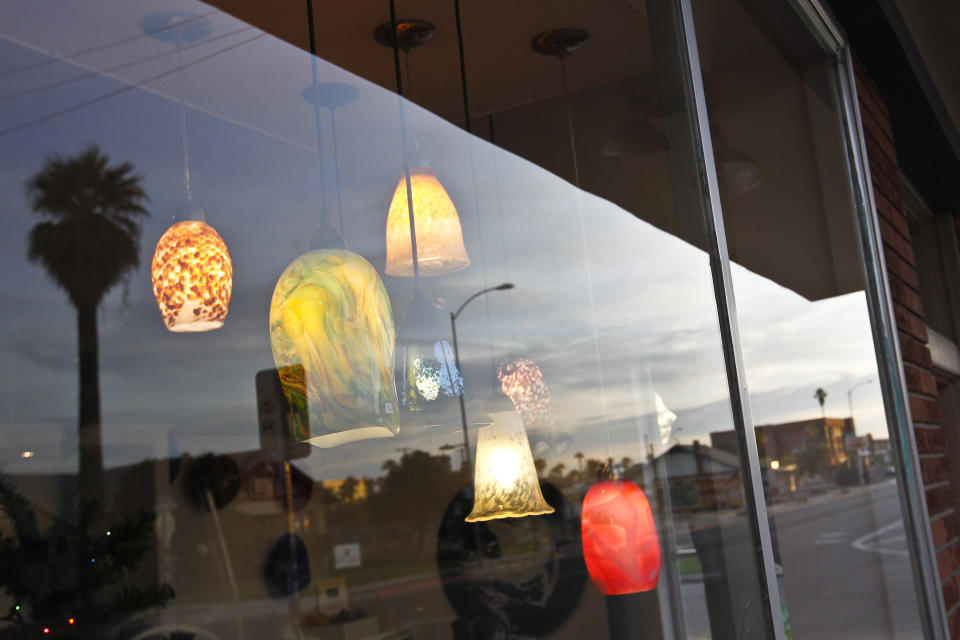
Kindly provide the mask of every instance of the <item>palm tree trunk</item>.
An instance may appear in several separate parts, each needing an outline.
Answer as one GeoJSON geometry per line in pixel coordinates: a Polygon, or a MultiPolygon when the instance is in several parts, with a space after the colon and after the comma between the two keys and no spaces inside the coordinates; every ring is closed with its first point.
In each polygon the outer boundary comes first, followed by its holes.
{"type": "Polygon", "coordinates": [[[97,305],[84,304],[77,307],[78,333],[79,391],[79,478],[81,495],[89,500],[103,501],[103,466],[101,440],[97,317],[97,305]]]}

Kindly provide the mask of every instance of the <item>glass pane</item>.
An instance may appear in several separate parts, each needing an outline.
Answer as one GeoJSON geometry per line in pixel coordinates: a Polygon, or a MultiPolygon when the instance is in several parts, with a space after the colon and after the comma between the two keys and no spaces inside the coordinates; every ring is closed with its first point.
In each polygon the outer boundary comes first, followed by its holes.
{"type": "Polygon", "coordinates": [[[374,29],[389,20],[388,3],[315,3],[318,58],[307,52],[304,6],[247,3],[232,15],[201,2],[39,1],[0,8],[0,143],[2,275],[0,458],[0,613],[0,633],[62,637],[333,638],[766,638],[754,523],[744,514],[742,452],[711,443],[711,433],[734,430],[717,315],[672,1],[565,4],[464,6],[463,35],[472,120],[465,131],[453,6],[447,1],[419,5],[406,29],[422,43],[398,55],[406,95],[395,94],[394,52],[376,41],[374,29]],[[540,38],[539,48],[569,47],[565,59],[534,51],[532,38],[559,23],[585,29],[591,39],[567,31],[540,38]]]}
{"type": "MultiPolygon", "coordinates": [[[[843,160],[835,61],[821,51],[810,32],[786,3],[718,1],[694,3],[698,38],[703,56],[706,88],[747,378],[785,611],[793,638],[857,637],[920,638],[921,630],[869,318],[848,173],[843,160]],[[737,47],[729,47],[730,34],[737,34],[737,47]]],[[[711,443],[722,449],[734,441],[732,432],[712,432],[711,443]]]]}

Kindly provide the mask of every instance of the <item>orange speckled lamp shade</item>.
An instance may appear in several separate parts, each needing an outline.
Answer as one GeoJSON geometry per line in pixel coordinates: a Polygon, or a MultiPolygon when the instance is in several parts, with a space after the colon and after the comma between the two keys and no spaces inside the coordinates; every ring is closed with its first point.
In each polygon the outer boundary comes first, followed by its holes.
{"type": "Polygon", "coordinates": [[[167,329],[176,332],[198,332],[212,330],[223,326],[228,310],[232,288],[232,264],[228,250],[222,238],[210,225],[198,220],[187,220],[175,224],[166,231],[158,242],[152,263],[152,279],[155,296],[167,329]]]}
{"type": "MultiPolygon", "coordinates": [[[[411,171],[411,185],[420,276],[436,276],[455,272],[466,268],[470,263],[464,244],[459,216],[453,202],[431,169],[424,167],[414,167],[411,171]]],[[[386,236],[387,255],[385,273],[391,276],[414,277],[406,184],[406,176],[402,175],[393,196],[387,217],[386,236]]]]}
{"type": "Polygon", "coordinates": [[[581,514],[581,523],[583,554],[590,576],[603,595],[620,595],[652,590],[657,587],[661,566],[661,549],[653,515],[646,495],[636,484],[628,480],[609,480],[599,482],[591,487],[584,498],[581,514]]]}

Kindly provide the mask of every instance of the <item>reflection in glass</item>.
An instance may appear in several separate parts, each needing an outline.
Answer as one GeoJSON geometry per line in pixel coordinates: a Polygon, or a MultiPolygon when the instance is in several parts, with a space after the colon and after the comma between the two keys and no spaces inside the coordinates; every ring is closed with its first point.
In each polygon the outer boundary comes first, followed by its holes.
{"type": "MultiPolygon", "coordinates": [[[[270,341],[278,370],[298,364],[304,367],[311,436],[306,441],[320,447],[330,447],[360,439],[390,437],[398,432],[396,417],[397,398],[393,380],[394,328],[390,301],[379,275],[363,257],[346,250],[315,250],[301,256],[286,268],[275,287],[270,310],[270,341]]],[[[296,394],[297,389],[287,389],[283,376],[286,394],[296,394]]]]}
{"type": "Polygon", "coordinates": [[[400,406],[407,411],[419,412],[436,407],[439,411],[446,400],[462,395],[464,387],[463,377],[456,366],[453,349],[448,341],[436,338],[441,327],[445,329],[446,324],[437,309],[417,291],[401,328],[398,341],[397,378],[400,406]],[[426,330],[431,337],[421,337],[426,330]]]}
{"type": "Polygon", "coordinates": [[[159,240],[153,257],[152,268],[153,290],[167,329],[174,332],[202,332],[222,327],[228,312],[233,283],[231,258],[223,239],[212,227],[201,220],[185,220],[172,225],[159,240]]]}
{"type": "Polygon", "coordinates": [[[493,423],[478,430],[476,462],[474,478],[474,506],[466,521],[473,522],[553,513],[554,509],[544,500],[529,444],[519,417],[513,412],[497,412],[489,414],[493,423]]]}
{"type": "MultiPolygon", "coordinates": [[[[434,276],[456,272],[466,268],[470,263],[464,244],[459,216],[454,203],[432,170],[428,167],[420,166],[411,168],[410,176],[419,271],[420,276],[434,276]]],[[[411,277],[415,275],[413,267],[410,224],[406,177],[401,176],[393,196],[388,213],[386,230],[387,258],[385,271],[388,275],[411,277]]]]}

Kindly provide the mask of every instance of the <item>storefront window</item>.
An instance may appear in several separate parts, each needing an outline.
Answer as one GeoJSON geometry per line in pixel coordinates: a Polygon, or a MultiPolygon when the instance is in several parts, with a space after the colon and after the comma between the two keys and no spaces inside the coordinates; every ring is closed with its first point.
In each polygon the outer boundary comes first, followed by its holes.
{"type": "Polygon", "coordinates": [[[767,638],[775,633],[767,593],[778,590],[794,638],[843,634],[869,616],[879,635],[909,636],[918,626],[889,455],[842,153],[826,59],[780,46],[776,31],[762,34],[734,1],[725,12],[696,6],[705,69],[755,425],[761,454],[758,470],[734,410],[711,254],[711,228],[678,4],[659,0],[542,6],[317,2],[275,7],[194,2],[51,2],[0,8],[0,174],[3,178],[0,291],[6,313],[0,327],[0,615],[0,637],[132,638],[767,638]],[[759,473],[767,486],[772,542],[747,490],[759,473]],[[781,585],[770,585],[761,548],[773,544],[781,585]],[[737,48],[721,46],[732,32],[744,40],[737,48]]]}
{"type": "MultiPolygon", "coordinates": [[[[850,636],[905,638],[921,637],[920,622],[868,309],[862,253],[858,245],[850,178],[844,162],[836,63],[822,50],[797,13],[759,3],[694,2],[732,274],[750,403],[762,468],[782,596],[794,639],[850,636]],[[737,34],[737,48],[727,47],[729,34],[737,34]]],[[[714,432],[710,442],[722,448],[735,441],[732,433],[714,432]]]]}

